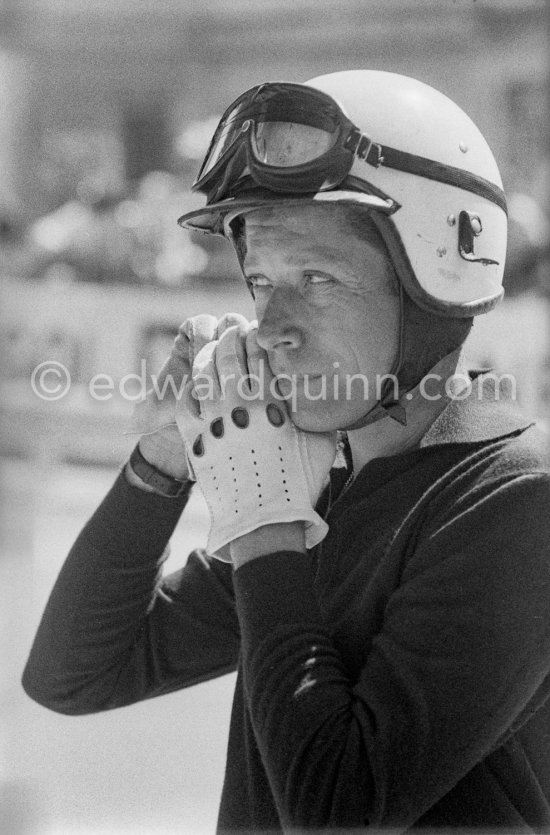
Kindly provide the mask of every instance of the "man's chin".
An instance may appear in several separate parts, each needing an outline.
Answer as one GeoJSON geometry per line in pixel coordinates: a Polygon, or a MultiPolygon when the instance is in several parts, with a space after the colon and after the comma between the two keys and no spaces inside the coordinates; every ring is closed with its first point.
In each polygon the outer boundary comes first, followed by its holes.
{"type": "Polygon", "coordinates": [[[367,412],[369,407],[366,403],[364,409],[346,409],[332,410],[319,408],[320,404],[316,408],[312,408],[312,403],[307,407],[302,408],[296,407],[291,410],[290,403],[287,403],[287,411],[296,427],[304,431],[321,433],[339,430],[350,426],[360,419],[367,412]]]}
{"type": "Polygon", "coordinates": [[[290,416],[295,426],[302,431],[322,433],[332,431],[337,429],[337,426],[328,420],[324,420],[319,416],[313,416],[309,414],[298,413],[294,412],[290,416]]]}

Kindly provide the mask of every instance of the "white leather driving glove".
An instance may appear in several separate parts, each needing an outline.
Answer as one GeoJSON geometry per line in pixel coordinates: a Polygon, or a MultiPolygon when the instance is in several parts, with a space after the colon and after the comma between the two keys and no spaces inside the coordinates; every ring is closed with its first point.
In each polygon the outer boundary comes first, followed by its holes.
{"type": "Polygon", "coordinates": [[[210,512],[211,522],[207,550],[214,555],[229,542],[264,525],[302,520],[306,526],[306,545],[309,549],[323,539],[328,530],[327,524],[313,509],[325,483],[336,454],[336,433],[314,433],[301,431],[293,424],[281,399],[273,396],[273,376],[265,354],[256,341],[256,324],[229,327],[218,339],[203,347],[196,357],[192,370],[193,384],[189,385],[176,410],[177,423],[185,443],[190,468],[203,493],[210,512]]]}

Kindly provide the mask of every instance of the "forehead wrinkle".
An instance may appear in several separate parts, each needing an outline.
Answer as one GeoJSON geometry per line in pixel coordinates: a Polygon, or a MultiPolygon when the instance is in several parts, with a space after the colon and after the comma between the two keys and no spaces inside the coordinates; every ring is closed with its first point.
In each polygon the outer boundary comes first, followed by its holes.
{"type": "MultiPolygon", "coordinates": [[[[330,246],[317,245],[306,248],[299,252],[289,252],[285,249],[284,242],[279,241],[275,252],[284,257],[288,264],[298,266],[307,266],[321,259],[326,263],[337,265],[349,264],[348,260],[344,254],[336,251],[330,246]]],[[[254,245],[254,251],[248,250],[245,259],[245,264],[250,265],[257,264],[259,259],[263,256],[268,259],[272,259],[273,255],[274,247],[267,242],[262,242],[258,246],[254,245]]]]}
{"type": "Polygon", "coordinates": [[[247,222],[246,228],[247,250],[244,261],[248,264],[253,264],[263,257],[269,259],[273,258],[274,253],[285,257],[289,263],[299,266],[304,266],[321,259],[336,266],[346,264],[351,267],[350,260],[340,246],[309,241],[302,230],[291,229],[287,223],[269,223],[261,222],[251,223],[247,222]],[[299,248],[293,252],[293,247],[297,242],[299,248]]]}

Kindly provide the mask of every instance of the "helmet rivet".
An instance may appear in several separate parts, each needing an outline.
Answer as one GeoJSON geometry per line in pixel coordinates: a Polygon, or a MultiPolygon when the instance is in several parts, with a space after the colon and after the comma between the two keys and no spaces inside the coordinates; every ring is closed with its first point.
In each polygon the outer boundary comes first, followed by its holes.
{"type": "Polygon", "coordinates": [[[454,214],[451,214],[447,217],[447,221],[448,225],[452,227],[453,226],[456,224],[456,218],[454,214]]]}
{"type": "Polygon", "coordinates": [[[447,253],[447,249],[444,247],[438,247],[437,250],[437,254],[439,258],[444,257],[447,253]]]}
{"type": "Polygon", "coordinates": [[[468,147],[466,143],[464,141],[460,141],[459,144],[459,149],[460,149],[462,153],[466,153],[468,151],[468,147]]]}

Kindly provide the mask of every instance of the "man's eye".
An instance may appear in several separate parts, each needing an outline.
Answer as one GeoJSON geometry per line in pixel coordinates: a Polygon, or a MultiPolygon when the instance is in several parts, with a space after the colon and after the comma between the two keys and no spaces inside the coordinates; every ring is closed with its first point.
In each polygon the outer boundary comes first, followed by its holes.
{"type": "Polygon", "coordinates": [[[265,276],[259,275],[253,275],[251,276],[247,276],[247,280],[249,284],[253,289],[261,287],[270,287],[270,281],[265,276]]]}
{"type": "Polygon", "coordinates": [[[308,284],[313,285],[319,285],[332,283],[333,280],[331,276],[323,273],[309,272],[304,274],[308,284]]]}

